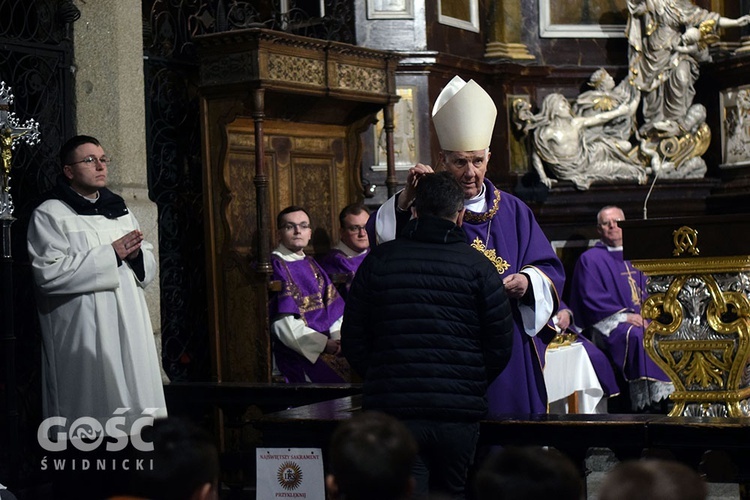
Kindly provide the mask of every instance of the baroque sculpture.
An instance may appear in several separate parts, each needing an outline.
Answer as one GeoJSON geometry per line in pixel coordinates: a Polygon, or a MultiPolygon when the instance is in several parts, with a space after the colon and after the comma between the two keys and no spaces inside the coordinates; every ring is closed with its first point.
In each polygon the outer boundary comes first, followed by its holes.
{"type": "Polygon", "coordinates": [[[521,133],[530,136],[532,168],[547,188],[561,180],[570,181],[580,190],[587,190],[594,181],[629,181],[645,183],[649,176],[682,179],[703,177],[707,169],[701,156],[707,149],[712,136],[706,122],[706,109],[700,104],[693,104],[695,82],[699,75],[699,63],[710,60],[708,47],[719,41],[718,28],[747,26],[750,22],[750,15],[729,19],[696,6],[689,0],[628,0],[629,18],[626,33],[629,44],[629,78],[616,85],[614,79],[603,68],[593,72],[589,82],[592,89],[580,94],[572,104],[560,93],[545,96],[538,113],[533,113],[529,103],[520,99],[513,103],[513,121],[521,133]],[[638,128],[635,117],[640,105],[644,122],[638,128]]]}

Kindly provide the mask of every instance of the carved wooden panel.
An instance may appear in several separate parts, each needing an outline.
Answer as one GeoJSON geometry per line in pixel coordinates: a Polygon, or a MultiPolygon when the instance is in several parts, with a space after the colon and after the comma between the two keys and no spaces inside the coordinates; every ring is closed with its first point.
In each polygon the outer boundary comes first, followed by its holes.
{"type": "MultiPolygon", "coordinates": [[[[223,381],[266,381],[270,379],[270,357],[267,306],[270,250],[278,239],[275,223],[276,214],[287,205],[300,205],[309,210],[315,230],[308,254],[327,252],[341,207],[364,196],[360,172],[362,153],[361,134],[379,110],[391,107],[398,99],[395,89],[395,69],[399,58],[398,54],[258,28],[195,36],[200,66],[201,115],[205,205],[210,327],[216,378],[223,381]]],[[[394,166],[389,155],[389,171],[394,166]]]]}

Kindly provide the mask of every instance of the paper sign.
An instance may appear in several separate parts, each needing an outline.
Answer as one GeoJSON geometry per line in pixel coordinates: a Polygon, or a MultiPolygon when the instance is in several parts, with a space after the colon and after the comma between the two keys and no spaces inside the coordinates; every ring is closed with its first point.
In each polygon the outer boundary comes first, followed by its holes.
{"type": "Polygon", "coordinates": [[[324,471],[321,449],[317,448],[256,448],[257,479],[256,484],[256,500],[292,499],[325,500],[324,471]]]}

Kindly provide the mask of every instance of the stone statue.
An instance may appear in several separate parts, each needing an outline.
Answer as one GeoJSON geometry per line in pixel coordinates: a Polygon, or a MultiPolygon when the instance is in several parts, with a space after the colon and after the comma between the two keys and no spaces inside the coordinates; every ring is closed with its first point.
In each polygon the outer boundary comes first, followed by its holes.
{"type": "Polygon", "coordinates": [[[750,89],[744,88],[737,92],[736,97],[736,110],[730,113],[727,119],[729,134],[727,141],[727,163],[745,162],[750,160],[750,89]]]}
{"type": "Polygon", "coordinates": [[[701,156],[708,148],[711,137],[710,130],[705,122],[706,118],[706,108],[701,104],[693,104],[687,111],[685,116],[676,121],[666,120],[651,124],[648,135],[641,140],[639,153],[644,157],[651,158],[652,172],[662,178],[684,179],[689,178],[703,178],[708,168],[701,156]]]}
{"type": "Polygon", "coordinates": [[[695,95],[694,84],[699,75],[698,63],[709,58],[706,47],[719,41],[715,31],[719,28],[747,26],[750,22],[750,14],[736,19],[730,19],[696,6],[689,0],[627,0],[629,18],[626,30],[629,46],[630,81],[642,94],[644,124],[665,120],[676,121],[686,115],[695,95]],[[689,30],[694,27],[697,31],[689,30]]]}
{"type": "MultiPolygon", "coordinates": [[[[573,113],[582,116],[592,116],[615,108],[620,105],[633,99],[634,93],[633,87],[625,80],[616,85],[613,77],[604,68],[600,68],[591,75],[588,85],[593,89],[583,92],[578,96],[573,104],[573,113]]],[[[625,114],[599,125],[587,128],[586,133],[594,136],[602,135],[623,141],[628,141],[633,132],[634,114],[625,114]]]]}
{"type": "Polygon", "coordinates": [[[544,185],[550,187],[558,180],[570,180],[579,189],[586,190],[595,181],[631,180],[644,184],[649,174],[670,178],[700,178],[706,174],[706,165],[702,158],[711,140],[704,106],[693,103],[700,62],[710,61],[709,47],[719,41],[718,28],[741,27],[750,24],[750,14],[732,20],[696,6],[690,0],[627,0],[629,16],[626,32],[629,44],[629,78],[617,84],[605,69],[595,71],[588,82],[592,89],[581,93],[572,105],[560,94],[547,95],[538,114],[534,114],[529,103],[519,100],[514,102],[512,119],[519,131],[532,138],[532,167],[544,185]],[[635,121],[639,102],[644,122],[637,128],[635,121]]]}
{"type": "Polygon", "coordinates": [[[607,136],[602,132],[590,132],[596,127],[600,127],[613,120],[634,114],[639,101],[638,93],[634,92],[629,99],[613,109],[588,116],[580,116],[573,113],[570,104],[562,94],[554,93],[547,96],[543,101],[540,112],[534,116],[528,109],[520,110],[516,108],[516,118],[523,121],[516,125],[525,132],[532,132],[533,141],[532,164],[542,183],[550,188],[557,180],[571,180],[577,188],[584,190],[589,188],[592,182],[602,180],[629,180],[644,184],[647,179],[648,171],[638,158],[631,157],[632,145],[627,141],[620,141],[607,136]]]}

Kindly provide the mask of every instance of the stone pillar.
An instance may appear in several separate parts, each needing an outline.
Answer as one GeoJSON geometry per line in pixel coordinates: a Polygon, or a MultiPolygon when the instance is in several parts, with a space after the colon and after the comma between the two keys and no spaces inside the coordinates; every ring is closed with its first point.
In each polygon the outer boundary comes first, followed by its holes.
{"type": "MultiPolygon", "coordinates": [[[[81,12],[81,17],[74,25],[75,82],[76,104],[76,127],[79,134],[91,135],[100,140],[104,149],[114,159],[108,175],[110,189],[121,195],[139,221],[146,240],[154,245],[154,252],[158,263],[158,229],[156,205],[148,199],[143,58],[143,44],[140,0],[100,0],[83,2],[79,0],[75,3],[81,12]]],[[[159,335],[161,330],[159,276],[145,290],[154,331],[159,335]]]]}
{"type": "Polygon", "coordinates": [[[516,60],[534,60],[535,56],[529,53],[527,48],[521,41],[521,33],[524,28],[521,6],[521,0],[501,0],[493,4],[494,11],[491,15],[492,21],[489,34],[489,39],[484,56],[486,58],[504,58],[516,60]]]}

